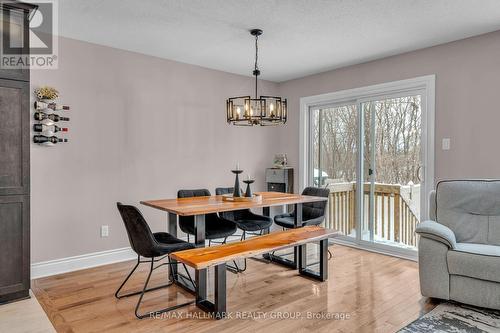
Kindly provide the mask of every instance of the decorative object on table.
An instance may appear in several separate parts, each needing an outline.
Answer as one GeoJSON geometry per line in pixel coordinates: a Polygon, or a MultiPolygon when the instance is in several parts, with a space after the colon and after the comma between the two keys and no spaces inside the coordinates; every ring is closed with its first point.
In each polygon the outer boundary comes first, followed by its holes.
{"type": "Polygon", "coordinates": [[[287,155],[285,154],[276,154],[274,158],[273,164],[275,168],[283,168],[287,167],[287,155]]]}
{"type": "Polygon", "coordinates": [[[244,171],[239,169],[239,163],[237,163],[236,168],[235,170],[231,170],[231,172],[235,174],[235,181],[234,188],[233,197],[241,197],[241,193],[239,179],[239,174],[240,174],[244,171]]]}
{"type": "Polygon", "coordinates": [[[251,96],[230,97],[226,101],[227,123],[239,126],[248,126],[259,125],[263,126],[283,124],[287,122],[287,100],[281,97],[273,96],[262,96],[258,97],[258,77],[261,73],[258,67],[258,38],[264,32],[259,29],[251,29],[250,34],[255,37],[255,61],[253,73],[255,77],[255,94],[253,99],[251,96]]]}
{"type": "Polygon", "coordinates": [[[238,197],[234,197],[233,194],[223,194],[222,197],[222,201],[233,202],[256,202],[258,203],[262,201],[262,195],[258,194],[254,194],[250,197],[242,196],[238,197]]]}
{"type": "Polygon", "coordinates": [[[253,193],[251,189],[251,184],[254,183],[255,180],[250,178],[250,175],[248,175],[247,179],[243,181],[246,185],[247,184],[245,195],[245,197],[253,197],[253,193]]]}
{"type": "Polygon", "coordinates": [[[69,121],[70,118],[61,116],[57,114],[48,112],[61,111],[66,111],[71,110],[69,106],[57,103],[54,101],[60,97],[59,92],[53,87],[44,86],[33,90],[37,99],[32,106],[35,108],[34,119],[39,123],[35,123],[33,127],[35,134],[33,138],[33,142],[39,144],[52,146],[52,145],[63,142],[68,142],[68,139],[64,138],[58,138],[55,134],[59,132],[64,133],[68,132],[68,128],[56,126],[55,123],[60,122],[69,121]]]}
{"type": "Polygon", "coordinates": [[[450,332],[500,332],[500,311],[497,311],[484,308],[480,308],[452,302],[446,302],[439,305],[431,311],[400,330],[399,333],[414,333],[435,332],[439,333],[450,332]]]}

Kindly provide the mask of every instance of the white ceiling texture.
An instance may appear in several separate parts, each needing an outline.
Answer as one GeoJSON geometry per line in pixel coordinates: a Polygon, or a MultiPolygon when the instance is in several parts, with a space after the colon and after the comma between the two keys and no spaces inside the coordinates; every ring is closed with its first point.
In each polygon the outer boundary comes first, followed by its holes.
{"type": "Polygon", "coordinates": [[[59,35],[99,44],[234,73],[250,76],[253,67],[254,41],[247,31],[252,28],[262,28],[264,32],[260,39],[260,52],[259,61],[263,79],[279,82],[341,67],[444,43],[500,29],[500,0],[59,0],[59,35]]]}

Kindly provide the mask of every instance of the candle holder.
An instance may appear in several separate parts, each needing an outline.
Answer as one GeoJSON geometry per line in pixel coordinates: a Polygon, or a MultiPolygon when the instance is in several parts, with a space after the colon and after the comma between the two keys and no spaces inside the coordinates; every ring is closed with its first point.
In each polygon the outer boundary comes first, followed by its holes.
{"type": "Polygon", "coordinates": [[[240,174],[244,171],[242,170],[231,170],[231,172],[235,174],[235,181],[234,188],[233,197],[241,197],[241,193],[239,179],[239,174],[240,174]]]}
{"type": "Polygon", "coordinates": [[[247,184],[245,195],[245,197],[253,197],[253,193],[250,185],[256,180],[248,179],[243,181],[243,182],[247,184]]]}

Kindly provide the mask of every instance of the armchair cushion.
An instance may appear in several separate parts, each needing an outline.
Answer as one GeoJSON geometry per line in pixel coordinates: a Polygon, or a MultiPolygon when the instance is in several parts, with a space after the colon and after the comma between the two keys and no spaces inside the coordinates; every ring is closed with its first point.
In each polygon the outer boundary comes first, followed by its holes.
{"type": "Polygon", "coordinates": [[[451,228],[455,234],[457,242],[496,245],[500,245],[500,180],[447,180],[438,183],[436,189],[436,221],[451,228]]]}
{"type": "Polygon", "coordinates": [[[448,251],[447,257],[448,267],[450,274],[470,277],[493,282],[500,282],[500,247],[491,245],[466,243],[457,243],[455,250],[448,251]]]}
{"type": "Polygon", "coordinates": [[[440,242],[446,245],[451,249],[456,249],[456,240],[455,235],[451,229],[445,226],[434,221],[425,221],[418,224],[415,231],[417,233],[422,237],[429,238],[440,242]]]}

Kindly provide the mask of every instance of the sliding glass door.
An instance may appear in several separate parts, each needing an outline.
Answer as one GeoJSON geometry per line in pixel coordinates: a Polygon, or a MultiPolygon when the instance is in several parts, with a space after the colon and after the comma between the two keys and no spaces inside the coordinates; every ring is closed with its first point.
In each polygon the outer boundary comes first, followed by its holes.
{"type": "Polygon", "coordinates": [[[309,182],[312,186],[326,187],[330,189],[330,203],[326,221],[330,227],[341,231],[348,237],[356,238],[357,231],[355,214],[356,208],[355,188],[357,179],[358,110],[356,103],[344,103],[344,104],[328,106],[312,109],[310,115],[311,133],[311,154],[310,158],[311,164],[309,182]]]}
{"type": "Polygon", "coordinates": [[[417,242],[414,230],[421,217],[426,215],[427,204],[423,200],[433,184],[425,183],[425,165],[432,161],[426,151],[430,147],[429,130],[425,124],[430,122],[426,115],[427,89],[417,88],[368,95],[360,94],[349,99],[335,100],[307,107],[307,150],[307,178],[306,185],[324,187],[330,189],[326,226],[342,231],[344,240],[356,243],[364,247],[372,247],[386,252],[398,254],[408,254],[415,253],[417,242]]]}
{"type": "Polygon", "coordinates": [[[422,119],[421,94],[415,93],[393,98],[384,98],[367,101],[361,103],[364,119],[364,139],[363,170],[365,182],[364,187],[364,216],[361,235],[362,240],[406,248],[416,248],[415,227],[420,218],[421,152],[422,119]]]}

